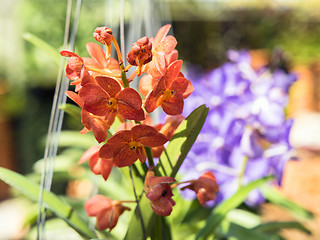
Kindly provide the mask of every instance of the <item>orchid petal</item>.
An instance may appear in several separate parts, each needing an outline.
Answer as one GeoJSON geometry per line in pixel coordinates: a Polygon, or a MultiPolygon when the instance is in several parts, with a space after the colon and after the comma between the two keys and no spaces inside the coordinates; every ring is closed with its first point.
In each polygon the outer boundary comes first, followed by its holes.
{"type": "Polygon", "coordinates": [[[168,88],[177,77],[179,75],[182,65],[183,61],[182,60],[178,60],[176,61],[175,61],[168,66],[166,74],[162,77],[165,79],[165,87],[168,88]]]}
{"type": "Polygon", "coordinates": [[[84,102],[83,101],[78,94],[72,91],[66,91],[65,94],[76,103],[82,108],[84,106],[84,102]]]}
{"type": "Polygon", "coordinates": [[[138,156],[136,152],[136,150],[131,150],[128,144],[121,149],[121,150],[113,159],[114,164],[118,167],[124,167],[132,165],[138,158],[138,156]]]}
{"type": "Polygon", "coordinates": [[[175,37],[170,35],[171,36],[167,36],[162,40],[164,41],[161,41],[157,47],[156,51],[162,51],[166,53],[164,54],[169,54],[170,52],[174,50],[177,44],[177,41],[175,37]]]}
{"type": "Polygon", "coordinates": [[[150,91],[154,88],[155,84],[156,83],[154,79],[150,74],[146,74],[140,79],[139,84],[139,90],[140,94],[144,97],[146,97],[150,91]]]}
{"type": "Polygon", "coordinates": [[[166,64],[167,66],[171,64],[173,62],[177,60],[178,60],[178,51],[175,49],[171,51],[171,53],[165,55],[166,64]]]}
{"type": "Polygon", "coordinates": [[[155,95],[155,91],[153,91],[155,90],[151,91],[148,95],[144,104],[144,106],[145,110],[149,113],[153,112],[159,105],[158,106],[158,101],[161,96],[162,95],[155,95]]]}
{"type": "Polygon", "coordinates": [[[137,125],[131,129],[132,135],[133,133],[133,138],[138,141],[145,146],[150,147],[154,147],[159,146],[164,144],[168,141],[166,137],[162,134],[158,132],[155,128],[147,125],[137,125]]]}
{"type": "Polygon", "coordinates": [[[87,50],[91,57],[97,61],[103,68],[107,68],[107,59],[105,58],[105,54],[103,50],[98,44],[90,42],[89,41],[86,45],[87,50]]]}
{"type": "Polygon", "coordinates": [[[169,100],[163,101],[161,107],[162,107],[164,112],[169,115],[179,115],[182,113],[184,104],[183,99],[181,94],[177,93],[175,93],[169,100]]]}
{"type": "Polygon", "coordinates": [[[98,76],[95,78],[100,87],[106,91],[109,95],[111,97],[115,97],[121,90],[121,85],[115,80],[111,78],[103,76],[98,76]]]}
{"type": "Polygon", "coordinates": [[[112,123],[113,122],[109,123],[107,121],[103,121],[101,118],[95,117],[92,120],[92,130],[97,141],[100,143],[106,140],[107,136],[107,131],[110,127],[112,123]]]}
{"type": "Polygon", "coordinates": [[[82,59],[80,56],[75,53],[71,51],[66,50],[62,50],[61,52],[60,50],[60,54],[65,57],[76,57],[82,59]]]}
{"type": "Polygon", "coordinates": [[[95,146],[90,147],[89,149],[85,151],[83,155],[81,157],[78,163],[79,164],[81,164],[88,160],[95,154],[98,152],[99,152],[100,147],[95,145],[95,146]]]}
{"type": "Polygon", "coordinates": [[[165,38],[169,31],[171,27],[171,26],[172,25],[168,24],[164,26],[159,29],[154,39],[153,40],[153,44],[154,48],[158,48],[157,47],[161,41],[165,38]]]}
{"type": "Polygon", "coordinates": [[[86,201],[84,207],[86,211],[89,216],[96,216],[100,212],[105,209],[108,209],[112,207],[112,200],[107,198],[102,195],[97,195],[93,197],[86,201]]]}
{"type": "Polygon", "coordinates": [[[179,77],[174,80],[169,88],[177,92],[181,93],[184,99],[191,95],[194,89],[190,81],[183,77],[179,77]]]}

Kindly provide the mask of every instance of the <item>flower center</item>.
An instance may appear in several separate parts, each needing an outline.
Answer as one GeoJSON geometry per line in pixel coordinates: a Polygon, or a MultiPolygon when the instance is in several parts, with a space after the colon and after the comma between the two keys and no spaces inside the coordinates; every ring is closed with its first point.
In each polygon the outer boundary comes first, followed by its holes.
{"type": "Polygon", "coordinates": [[[164,101],[168,100],[173,96],[175,92],[172,90],[168,89],[167,88],[164,92],[162,99],[162,101],[164,101]]]}
{"type": "Polygon", "coordinates": [[[135,141],[133,141],[129,142],[129,144],[130,150],[134,151],[135,150],[140,147],[141,147],[141,143],[140,145],[139,143],[135,141]]]}
{"type": "Polygon", "coordinates": [[[109,107],[115,110],[117,110],[117,100],[115,98],[111,98],[107,101],[109,102],[107,103],[109,107]]]}

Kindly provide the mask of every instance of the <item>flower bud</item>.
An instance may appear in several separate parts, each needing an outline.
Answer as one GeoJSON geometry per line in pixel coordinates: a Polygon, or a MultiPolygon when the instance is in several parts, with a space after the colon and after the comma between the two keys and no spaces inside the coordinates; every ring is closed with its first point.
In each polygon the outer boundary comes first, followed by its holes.
{"type": "Polygon", "coordinates": [[[83,69],[84,64],[83,60],[81,58],[75,57],[70,57],[69,60],[68,64],[70,69],[72,69],[74,71],[81,71],[82,67],[83,69]]]}
{"type": "Polygon", "coordinates": [[[132,45],[132,49],[131,50],[127,55],[127,60],[131,65],[136,66],[145,64],[151,61],[152,59],[152,44],[146,36],[140,39],[132,45]]]}
{"type": "Polygon", "coordinates": [[[97,27],[94,32],[93,35],[94,38],[99,42],[105,45],[111,45],[112,37],[112,30],[110,28],[106,27],[97,27]]]}

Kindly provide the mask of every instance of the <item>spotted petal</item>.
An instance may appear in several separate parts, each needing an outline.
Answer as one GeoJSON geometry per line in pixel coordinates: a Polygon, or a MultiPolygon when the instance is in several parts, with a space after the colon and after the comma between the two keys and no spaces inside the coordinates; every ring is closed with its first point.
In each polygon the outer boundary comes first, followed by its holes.
{"type": "Polygon", "coordinates": [[[158,132],[155,128],[147,125],[138,125],[134,127],[131,130],[134,139],[143,145],[149,147],[153,147],[160,146],[164,144],[168,141],[166,137],[162,134],[158,132]]]}
{"type": "Polygon", "coordinates": [[[110,97],[114,97],[121,91],[121,87],[119,83],[115,80],[111,78],[103,76],[98,76],[95,78],[100,87],[108,93],[110,97]]]}
{"type": "Polygon", "coordinates": [[[168,100],[163,101],[161,106],[166,114],[171,115],[179,115],[182,113],[184,104],[182,95],[178,93],[176,93],[168,100]]]}
{"type": "Polygon", "coordinates": [[[110,97],[109,94],[96,84],[90,83],[88,83],[81,88],[79,92],[80,97],[83,99],[85,104],[84,109],[96,115],[103,116],[108,112],[107,101],[110,97]]]}
{"type": "Polygon", "coordinates": [[[117,97],[118,103],[118,112],[122,115],[127,119],[132,120],[141,121],[145,119],[144,114],[144,113],[141,107],[142,105],[142,100],[138,92],[135,90],[131,88],[125,88],[119,93],[117,97]]]}

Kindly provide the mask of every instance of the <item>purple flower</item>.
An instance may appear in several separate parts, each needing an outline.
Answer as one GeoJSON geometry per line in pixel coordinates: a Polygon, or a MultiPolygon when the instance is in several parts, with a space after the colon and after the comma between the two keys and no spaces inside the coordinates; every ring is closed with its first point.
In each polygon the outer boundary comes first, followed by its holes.
{"type": "MultiPolygon", "coordinates": [[[[185,103],[184,114],[188,115],[192,110],[202,104],[206,104],[209,108],[209,114],[202,130],[181,168],[184,173],[184,179],[194,178],[209,170],[215,173],[220,190],[217,196],[216,203],[232,196],[241,185],[268,175],[275,175],[279,183],[285,163],[292,157],[292,149],[288,141],[288,135],[293,121],[286,119],[284,109],[287,105],[289,88],[296,79],[295,75],[279,69],[271,70],[266,67],[256,72],[250,65],[250,54],[246,51],[236,51],[232,50],[227,53],[230,61],[206,74],[192,72],[199,78],[192,80],[194,92],[185,103]]],[[[247,203],[253,205],[263,202],[262,194],[257,190],[248,195],[247,203]]]]}

